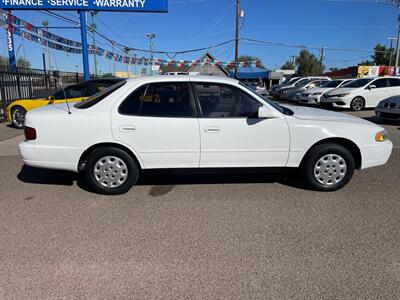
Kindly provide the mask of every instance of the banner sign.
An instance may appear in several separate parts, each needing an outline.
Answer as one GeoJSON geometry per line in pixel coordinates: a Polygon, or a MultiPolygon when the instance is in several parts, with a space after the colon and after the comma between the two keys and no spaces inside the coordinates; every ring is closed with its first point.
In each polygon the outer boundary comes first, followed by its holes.
{"type": "Polygon", "coordinates": [[[399,69],[395,70],[395,67],[383,66],[359,66],[358,69],[358,78],[368,77],[372,77],[393,76],[400,76],[399,69]]]}
{"type": "Polygon", "coordinates": [[[81,43],[79,42],[68,39],[49,32],[45,30],[36,27],[30,23],[27,22],[11,14],[8,14],[4,12],[0,12],[2,17],[10,24],[20,29],[24,29],[33,33],[41,37],[63,44],[67,45],[72,47],[81,48],[81,43]]]}
{"type": "MultiPolygon", "coordinates": [[[[9,65],[11,69],[11,70],[15,71],[17,68],[15,53],[14,42],[13,34],[13,30],[11,25],[9,25],[6,27],[7,37],[7,46],[9,57],[9,65]]],[[[10,15],[7,16],[10,17],[10,15]]]]}
{"type": "Polygon", "coordinates": [[[1,0],[0,8],[7,10],[68,10],[99,11],[112,11],[135,12],[168,12],[168,0],[1,0]]]}

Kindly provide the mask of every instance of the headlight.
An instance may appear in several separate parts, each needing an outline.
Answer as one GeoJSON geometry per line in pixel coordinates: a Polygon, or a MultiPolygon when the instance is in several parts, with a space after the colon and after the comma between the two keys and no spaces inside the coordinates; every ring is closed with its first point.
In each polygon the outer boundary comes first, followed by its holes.
{"type": "Polygon", "coordinates": [[[344,97],[350,95],[350,93],[345,93],[341,94],[335,95],[332,97],[344,97]]]}
{"type": "Polygon", "coordinates": [[[283,93],[281,94],[287,94],[289,92],[286,90],[281,92],[283,93]]]}
{"type": "Polygon", "coordinates": [[[387,130],[383,130],[375,134],[375,140],[378,142],[382,142],[387,140],[388,136],[388,134],[387,130]]]}
{"type": "Polygon", "coordinates": [[[316,93],[311,94],[313,95],[322,95],[324,93],[320,92],[316,92],[316,93]]]}

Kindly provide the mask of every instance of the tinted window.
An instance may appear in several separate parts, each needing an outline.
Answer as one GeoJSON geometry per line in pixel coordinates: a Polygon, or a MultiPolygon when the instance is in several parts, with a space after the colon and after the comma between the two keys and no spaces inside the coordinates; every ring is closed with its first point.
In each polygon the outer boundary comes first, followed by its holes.
{"type": "Polygon", "coordinates": [[[126,81],[125,80],[113,85],[99,93],[96,94],[82,101],[75,104],[74,107],[80,109],[84,109],[89,108],[93,106],[101,101],[113,93],[126,83],[126,81]]]}
{"type": "Polygon", "coordinates": [[[84,93],[84,96],[87,97],[91,96],[97,93],[104,91],[104,90],[112,85],[113,85],[113,83],[105,82],[97,82],[93,83],[87,83],[86,86],[84,93]]]}
{"type": "Polygon", "coordinates": [[[76,98],[83,97],[84,86],[80,86],[76,85],[77,86],[70,86],[65,88],[58,91],[51,96],[53,96],[55,100],[59,100],[67,98],[76,98]]]}
{"type": "Polygon", "coordinates": [[[348,84],[346,84],[346,89],[347,87],[352,88],[356,88],[363,87],[368,84],[368,83],[372,81],[372,79],[358,79],[353,81],[348,84]]]}
{"type": "Polygon", "coordinates": [[[325,82],[323,86],[324,87],[330,88],[334,88],[340,85],[338,84],[340,84],[343,82],[340,80],[334,80],[326,82],[325,82]]]}
{"type": "Polygon", "coordinates": [[[263,105],[248,94],[237,88],[229,85],[220,84],[196,83],[196,89],[202,114],[203,117],[212,118],[230,118],[245,117],[243,118],[252,117],[257,118],[259,106],[263,105]]]}
{"type": "Polygon", "coordinates": [[[159,117],[192,117],[194,116],[191,98],[191,94],[187,83],[155,83],[142,86],[129,95],[120,106],[119,111],[121,114],[130,115],[152,116],[159,117]]]}
{"type": "Polygon", "coordinates": [[[389,79],[389,83],[391,87],[395,87],[400,86],[400,79],[390,78],[389,79]]]}
{"type": "Polygon", "coordinates": [[[378,79],[371,83],[371,85],[375,85],[377,89],[378,88],[384,88],[388,86],[388,80],[386,79],[378,79]]]}

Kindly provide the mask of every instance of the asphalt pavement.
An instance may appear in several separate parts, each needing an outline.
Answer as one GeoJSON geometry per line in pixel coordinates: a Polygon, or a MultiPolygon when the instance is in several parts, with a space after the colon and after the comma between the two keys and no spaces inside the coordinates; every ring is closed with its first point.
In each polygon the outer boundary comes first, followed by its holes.
{"type": "MultiPolygon", "coordinates": [[[[350,184],[339,192],[325,193],[308,191],[299,186],[296,178],[279,174],[208,174],[186,175],[170,173],[146,175],[128,194],[114,197],[97,195],[88,192],[73,173],[35,169],[23,166],[15,149],[19,138],[15,132],[7,133],[8,138],[0,142],[0,298],[7,299],[283,299],[399,299],[400,292],[400,124],[385,124],[396,147],[388,164],[384,166],[356,172],[350,184]]],[[[371,118],[373,111],[355,114],[365,118],[371,118]]]]}

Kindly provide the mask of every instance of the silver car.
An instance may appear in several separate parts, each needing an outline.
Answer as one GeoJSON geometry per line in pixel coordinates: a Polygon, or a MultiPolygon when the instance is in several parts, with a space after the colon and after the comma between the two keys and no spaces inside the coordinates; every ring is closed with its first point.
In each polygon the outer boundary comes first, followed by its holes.
{"type": "Polygon", "coordinates": [[[375,109],[375,113],[377,118],[386,120],[399,121],[400,121],[400,95],[398,96],[393,96],[381,101],[375,109]]]}

